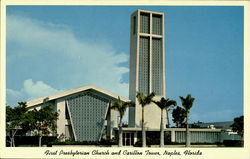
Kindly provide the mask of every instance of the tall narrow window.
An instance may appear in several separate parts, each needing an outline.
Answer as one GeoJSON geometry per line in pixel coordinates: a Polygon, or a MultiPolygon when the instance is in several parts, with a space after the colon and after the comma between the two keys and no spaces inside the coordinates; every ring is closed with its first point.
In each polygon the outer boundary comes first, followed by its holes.
{"type": "Polygon", "coordinates": [[[163,95],[163,87],[162,83],[163,79],[163,67],[162,46],[162,40],[160,39],[153,38],[152,41],[152,91],[156,93],[156,95],[163,95]]]}
{"type": "Polygon", "coordinates": [[[136,16],[134,16],[133,19],[133,34],[136,34],[136,28],[137,30],[136,23],[136,16]]]}
{"type": "Polygon", "coordinates": [[[73,139],[74,138],[73,133],[73,131],[71,125],[65,125],[65,135],[67,139],[73,139]]]}
{"type": "Polygon", "coordinates": [[[148,94],[149,92],[149,75],[150,71],[149,67],[150,63],[149,49],[149,37],[140,37],[140,42],[139,59],[139,92],[141,92],[145,94],[148,94]]]}
{"type": "Polygon", "coordinates": [[[140,27],[140,32],[143,33],[149,33],[150,31],[150,14],[146,13],[141,13],[140,16],[140,24],[141,22],[140,27]]]}
{"type": "Polygon", "coordinates": [[[66,103],[65,105],[65,117],[66,119],[70,119],[69,113],[66,103]]]}
{"type": "Polygon", "coordinates": [[[160,15],[154,15],[153,13],[153,18],[152,23],[153,27],[152,30],[153,34],[162,35],[162,16],[160,15]]]}

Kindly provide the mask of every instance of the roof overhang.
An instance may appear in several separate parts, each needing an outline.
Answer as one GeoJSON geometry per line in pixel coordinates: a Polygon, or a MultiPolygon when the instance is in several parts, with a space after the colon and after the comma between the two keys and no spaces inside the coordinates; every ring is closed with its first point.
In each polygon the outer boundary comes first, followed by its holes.
{"type": "MultiPolygon", "coordinates": [[[[102,93],[113,98],[118,99],[118,95],[115,94],[105,90],[92,85],[89,85],[82,87],[68,90],[60,92],[47,96],[35,99],[28,101],[27,102],[27,107],[28,107],[41,104],[45,102],[47,102],[61,98],[74,94],[84,91],[89,90],[94,90],[98,92],[102,93]]],[[[119,96],[121,101],[125,102],[130,101],[130,100],[124,97],[120,96],[119,96]]]]}

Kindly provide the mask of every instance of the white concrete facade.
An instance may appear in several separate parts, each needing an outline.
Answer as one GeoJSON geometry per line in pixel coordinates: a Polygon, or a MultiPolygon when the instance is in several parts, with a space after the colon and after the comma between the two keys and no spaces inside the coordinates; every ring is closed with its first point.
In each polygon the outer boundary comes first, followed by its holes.
{"type": "MultiPolygon", "coordinates": [[[[161,97],[165,97],[165,55],[164,22],[164,14],[160,12],[156,12],[143,10],[138,10],[131,15],[131,22],[130,45],[130,74],[129,99],[136,102],[136,108],[129,108],[129,127],[141,127],[142,109],[137,100],[136,97],[137,92],[141,92],[147,95],[151,93],[151,92],[155,92],[156,94],[155,100],[159,100],[161,97]]],[[[146,128],[152,129],[153,128],[160,128],[160,110],[154,103],[150,103],[152,104],[146,106],[144,110],[145,123],[146,128]]],[[[166,112],[164,112],[164,121],[166,124],[166,112]]]]}
{"type": "MultiPolygon", "coordinates": [[[[105,98],[109,102],[106,102],[106,107],[102,114],[105,120],[102,125],[100,130],[100,134],[105,135],[105,137],[111,138],[114,137],[114,128],[117,128],[118,126],[119,113],[114,110],[109,110],[110,104],[117,100],[118,96],[112,93],[96,87],[94,86],[87,86],[79,88],[65,91],[55,94],[37,99],[32,100],[27,102],[28,109],[35,109],[33,108],[39,109],[44,106],[50,106],[60,114],[57,121],[57,128],[56,133],[59,135],[64,135],[67,139],[71,139],[77,141],[81,141],[77,137],[79,133],[77,134],[76,130],[77,130],[79,126],[75,125],[74,118],[76,116],[82,117],[87,114],[81,114],[81,112],[86,111],[91,108],[82,107],[78,107],[77,109],[79,113],[75,113],[71,112],[73,109],[69,107],[69,99],[73,97],[79,97],[82,93],[87,92],[92,92],[98,96],[101,96],[101,98],[105,98]],[[104,127],[107,130],[104,134],[104,127]],[[69,111],[67,115],[66,109],[69,111]]],[[[83,122],[87,122],[93,118],[94,113],[89,115],[83,122]]],[[[125,102],[130,101],[124,97],[120,97],[121,101],[125,102]]],[[[84,132],[80,132],[83,137],[86,132],[82,131],[84,132]]],[[[94,107],[95,103],[89,103],[90,107],[93,104],[94,107]]],[[[81,101],[87,103],[90,101],[81,101]]],[[[93,128],[93,132],[95,132],[95,128],[93,128]]],[[[96,140],[100,140],[101,136],[96,140]]],[[[88,128],[91,129],[92,127],[88,128]]],[[[84,128],[81,129],[84,130],[84,128]]],[[[96,111],[98,110],[93,110],[96,111]]]]}
{"type": "MultiPolygon", "coordinates": [[[[223,142],[223,138],[224,139],[222,136],[223,132],[222,133],[221,129],[214,129],[202,128],[204,129],[196,128],[190,128],[191,138],[191,142],[194,143],[214,143],[223,142]]],[[[165,128],[164,130],[166,134],[168,132],[170,135],[170,141],[173,143],[184,143],[185,141],[186,128],[165,128]]],[[[134,139],[129,139],[131,144],[129,145],[131,145],[135,144],[138,140],[137,136],[138,134],[141,130],[141,128],[123,128],[124,133],[127,133],[134,134],[134,139]]],[[[155,133],[159,132],[159,129],[149,129],[146,131],[157,132],[155,133]]]]}

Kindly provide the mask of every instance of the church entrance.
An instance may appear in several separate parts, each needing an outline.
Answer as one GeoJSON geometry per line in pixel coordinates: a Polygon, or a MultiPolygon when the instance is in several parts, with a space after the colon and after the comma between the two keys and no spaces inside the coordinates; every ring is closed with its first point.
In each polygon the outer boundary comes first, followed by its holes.
{"type": "Polygon", "coordinates": [[[134,132],[123,132],[123,145],[125,146],[129,146],[134,145],[134,132]]]}

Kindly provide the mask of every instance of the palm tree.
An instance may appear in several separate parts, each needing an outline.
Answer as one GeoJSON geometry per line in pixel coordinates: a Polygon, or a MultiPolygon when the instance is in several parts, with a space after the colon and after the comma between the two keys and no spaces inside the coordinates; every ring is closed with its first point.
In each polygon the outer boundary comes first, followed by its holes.
{"type": "Polygon", "coordinates": [[[192,98],[191,94],[188,94],[186,98],[185,98],[181,96],[180,97],[182,104],[183,108],[184,107],[186,119],[186,147],[190,147],[190,139],[191,141],[190,137],[190,133],[189,130],[188,121],[190,110],[192,106],[195,99],[196,98],[192,98]]]}
{"type": "Polygon", "coordinates": [[[176,104],[176,101],[168,99],[170,98],[165,99],[163,96],[160,101],[153,101],[161,110],[161,116],[160,131],[160,147],[164,147],[164,128],[163,115],[163,111],[166,110],[167,112],[167,117],[168,115],[168,108],[171,106],[176,106],[177,102],[176,104]]]}
{"type": "Polygon", "coordinates": [[[144,95],[143,93],[139,92],[138,92],[136,96],[138,100],[139,104],[141,104],[142,108],[142,147],[146,147],[146,134],[144,124],[144,107],[149,104],[153,101],[153,96],[154,98],[155,94],[153,91],[152,93],[148,95],[144,95]]]}
{"type": "Polygon", "coordinates": [[[120,99],[120,97],[118,97],[118,100],[111,105],[111,109],[117,110],[119,112],[120,116],[119,127],[118,125],[119,129],[119,141],[118,146],[121,147],[122,147],[123,143],[122,145],[122,134],[123,136],[122,129],[122,119],[125,113],[127,108],[129,107],[133,107],[135,106],[134,102],[122,102],[120,99]]]}

